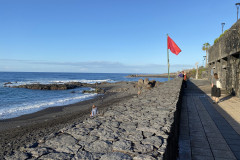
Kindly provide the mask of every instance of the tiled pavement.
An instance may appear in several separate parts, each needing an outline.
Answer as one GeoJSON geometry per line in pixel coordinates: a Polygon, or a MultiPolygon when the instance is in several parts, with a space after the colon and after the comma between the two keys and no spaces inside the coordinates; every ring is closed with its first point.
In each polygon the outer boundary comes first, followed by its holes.
{"type": "Polygon", "coordinates": [[[188,88],[184,89],[182,106],[181,111],[180,125],[179,142],[179,160],[226,160],[240,160],[240,136],[233,128],[215,108],[216,106],[210,100],[207,94],[198,88],[200,84],[194,82],[188,81],[188,88]]]}

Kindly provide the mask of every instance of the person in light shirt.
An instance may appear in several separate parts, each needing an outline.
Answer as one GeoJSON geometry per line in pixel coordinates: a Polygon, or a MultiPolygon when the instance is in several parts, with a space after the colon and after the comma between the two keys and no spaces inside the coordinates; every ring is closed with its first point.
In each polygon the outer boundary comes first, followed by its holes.
{"type": "Polygon", "coordinates": [[[98,114],[98,110],[96,106],[93,104],[92,109],[90,116],[91,117],[96,116],[98,114]]]}

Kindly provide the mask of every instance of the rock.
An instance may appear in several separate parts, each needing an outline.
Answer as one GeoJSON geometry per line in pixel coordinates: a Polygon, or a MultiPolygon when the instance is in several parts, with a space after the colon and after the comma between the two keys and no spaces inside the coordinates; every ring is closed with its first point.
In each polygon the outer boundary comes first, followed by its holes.
{"type": "Polygon", "coordinates": [[[112,143],[111,143],[107,141],[97,140],[99,141],[96,141],[92,143],[87,146],[85,146],[85,150],[91,152],[100,153],[104,153],[111,152],[112,150],[112,143]]]}
{"type": "Polygon", "coordinates": [[[61,160],[66,159],[64,160],[70,159],[74,156],[72,154],[62,153],[49,153],[49,154],[41,156],[41,157],[37,159],[39,160],[61,160]]]}
{"type": "Polygon", "coordinates": [[[95,88],[95,90],[83,90],[82,93],[91,93],[104,94],[105,92],[105,90],[101,88],[95,88]]]}
{"type": "Polygon", "coordinates": [[[4,84],[4,85],[13,84],[12,82],[7,82],[5,83],[4,84]]]}
{"type": "Polygon", "coordinates": [[[145,86],[149,84],[149,79],[147,78],[144,79],[144,84],[145,86]]]}
{"type": "Polygon", "coordinates": [[[17,151],[13,151],[15,152],[11,155],[10,155],[3,157],[7,160],[23,160],[29,158],[29,155],[23,152],[17,151]]]}
{"type": "Polygon", "coordinates": [[[94,160],[94,157],[92,153],[85,151],[78,151],[75,155],[73,159],[71,160],[94,160]]]}
{"type": "Polygon", "coordinates": [[[120,141],[113,142],[113,151],[121,152],[125,153],[129,153],[132,152],[132,146],[131,141],[123,140],[118,140],[120,141]]]}
{"type": "Polygon", "coordinates": [[[73,136],[75,139],[80,140],[85,136],[89,134],[91,130],[90,128],[72,128],[65,131],[65,133],[67,133],[73,136]]]}
{"type": "Polygon", "coordinates": [[[154,133],[152,132],[144,131],[143,133],[144,137],[149,137],[153,136],[154,133]]]}
{"type": "Polygon", "coordinates": [[[36,158],[46,154],[50,153],[49,149],[42,147],[38,148],[28,148],[24,150],[29,153],[34,157],[36,157],[36,158]]]}
{"type": "Polygon", "coordinates": [[[119,127],[119,128],[123,128],[124,129],[128,132],[135,131],[136,129],[136,127],[137,123],[127,122],[123,122],[125,123],[121,123],[119,127]]]}
{"type": "Polygon", "coordinates": [[[128,155],[120,152],[112,152],[105,154],[99,159],[102,160],[132,160],[131,156],[128,155]]]}
{"type": "Polygon", "coordinates": [[[151,137],[149,137],[141,141],[143,144],[149,144],[153,145],[157,148],[160,148],[163,142],[162,139],[158,138],[160,137],[153,136],[151,137]]]}
{"type": "Polygon", "coordinates": [[[133,160],[155,160],[157,159],[153,157],[148,155],[144,155],[140,154],[142,155],[138,155],[133,158],[133,160]]]}
{"type": "Polygon", "coordinates": [[[119,135],[118,133],[113,132],[113,130],[106,128],[99,130],[98,134],[101,140],[116,141],[119,135]]]}
{"type": "Polygon", "coordinates": [[[153,151],[153,145],[149,144],[141,144],[138,142],[139,143],[135,143],[134,150],[135,152],[139,152],[144,153],[142,154],[148,153],[153,151]]]}
{"type": "Polygon", "coordinates": [[[61,90],[72,89],[84,86],[86,87],[93,86],[90,84],[86,84],[78,82],[67,82],[69,83],[59,84],[37,84],[39,83],[34,84],[30,84],[15,86],[10,86],[13,88],[24,88],[28,89],[41,90],[61,90]]]}
{"type": "Polygon", "coordinates": [[[154,80],[150,81],[149,80],[149,84],[152,86],[150,87],[155,87],[156,83],[156,81],[154,80]]]}
{"type": "Polygon", "coordinates": [[[91,143],[92,143],[98,140],[99,138],[99,137],[91,135],[87,135],[89,136],[83,136],[81,139],[81,141],[84,141],[90,144],[91,143]]]}
{"type": "Polygon", "coordinates": [[[43,147],[46,147],[51,148],[59,152],[63,152],[73,154],[77,152],[77,151],[82,147],[77,144],[77,140],[72,137],[73,136],[63,134],[59,136],[57,136],[54,138],[50,139],[45,142],[45,146],[43,143],[43,147]]]}
{"type": "Polygon", "coordinates": [[[138,82],[138,86],[143,86],[144,82],[144,80],[143,79],[139,79],[138,82]]]}
{"type": "Polygon", "coordinates": [[[141,131],[138,131],[134,130],[136,131],[127,132],[123,133],[121,137],[124,139],[134,142],[139,142],[143,140],[143,136],[141,131]]]}

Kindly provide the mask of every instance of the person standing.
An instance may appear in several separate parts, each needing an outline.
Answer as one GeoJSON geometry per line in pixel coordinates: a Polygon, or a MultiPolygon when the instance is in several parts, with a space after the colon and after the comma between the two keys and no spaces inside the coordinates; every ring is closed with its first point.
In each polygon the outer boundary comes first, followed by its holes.
{"type": "Polygon", "coordinates": [[[187,87],[187,76],[186,72],[183,72],[183,84],[186,89],[187,87]]]}
{"type": "Polygon", "coordinates": [[[184,75],[183,74],[184,72],[182,71],[183,72],[179,72],[181,73],[177,76],[183,78],[184,75]]]}
{"type": "Polygon", "coordinates": [[[211,94],[213,101],[213,103],[219,103],[219,98],[221,95],[221,87],[218,85],[221,84],[219,78],[218,79],[218,74],[216,73],[214,73],[214,75],[212,79],[212,83],[211,94]]]}

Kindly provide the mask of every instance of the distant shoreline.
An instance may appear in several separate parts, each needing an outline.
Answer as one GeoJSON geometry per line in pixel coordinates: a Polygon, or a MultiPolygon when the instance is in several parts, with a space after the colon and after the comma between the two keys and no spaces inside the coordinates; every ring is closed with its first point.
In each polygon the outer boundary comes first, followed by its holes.
{"type": "MultiPolygon", "coordinates": [[[[126,76],[127,78],[142,77],[154,77],[157,78],[155,77],[160,78],[168,78],[168,73],[164,73],[162,74],[133,74],[126,76]]],[[[170,77],[173,78],[175,78],[177,74],[178,73],[170,73],[170,77]]]]}

